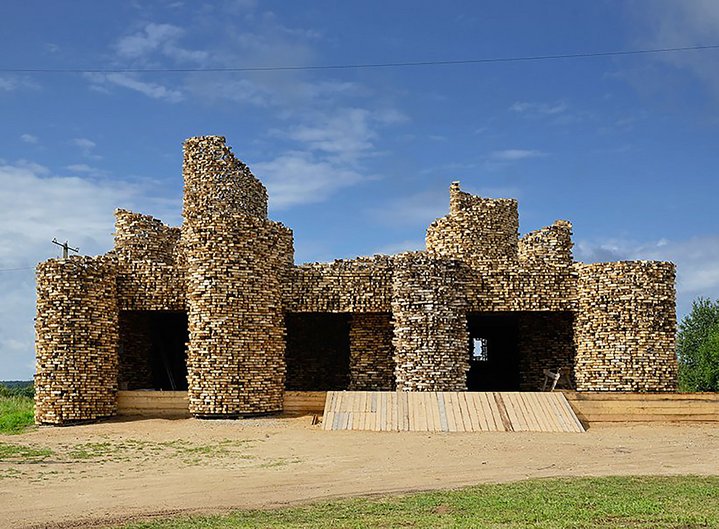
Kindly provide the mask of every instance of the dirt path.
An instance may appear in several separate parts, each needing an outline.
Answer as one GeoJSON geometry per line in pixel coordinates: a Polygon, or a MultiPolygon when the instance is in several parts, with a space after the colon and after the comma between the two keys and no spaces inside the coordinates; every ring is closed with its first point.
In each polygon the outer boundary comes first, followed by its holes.
{"type": "Polygon", "coordinates": [[[644,425],[598,426],[583,434],[522,433],[440,434],[416,433],[323,432],[306,417],[236,421],[153,420],[120,421],[66,428],[45,428],[20,436],[0,436],[0,447],[6,446],[5,456],[0,458],[0,527],[84,527],[111,521],[178,512],[212,512],[242,508],[272,507],[327,498],[456,487],[484,482],[500,482],[550,476],[651,475],[694,474],[719,475],[719,428],[712,425],[644,425]],[[8,456],[7,445],[21,445],[32,450],[8,456]]]}

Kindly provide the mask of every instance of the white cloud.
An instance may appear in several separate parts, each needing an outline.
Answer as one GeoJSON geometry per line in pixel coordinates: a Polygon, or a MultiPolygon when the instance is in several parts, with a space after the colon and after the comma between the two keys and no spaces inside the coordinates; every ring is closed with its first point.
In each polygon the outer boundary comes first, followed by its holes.
{"type": "Polygon", "coordinates": [[[38,137],[31,134],[25,133],[20,136],[21,141],[26,142],[24,143],[37,144],[38,142],[38,137]]]}
{"type": "Polygon", "coordinates": [[[133,59],[144,59],[155,52],[181,62],[201,62],[207,59],[208,52],[200,50],[193,50],[180,46],[177,41],[186,33],[182,28],[169,24],[147,23],[142,30],[134,34],[120,38],[115,45],[115,50],[120,58],[133,59]]]}
{"type": "Polygon", "coordinates": [[[564,113],[568,108],[565,102],[549,103],[540,103],[520,102],[522,101],[513,103],[510,107],[510,110],[516,113],[528,115],[542,115],[549,116],[564,113]]]}
{"type": "MultiPolygon", "coordinates": [[[[715,44],[719,29],[719,3],[715,0],[687,0],[683,1],[667,0],[655,0],[648,4],[629,3],[628,8],[635,19],[640,22],[643,44],[652,47],[680,47],[705,44],[715,44]]],[[[707,85],[719,98],[719,70],[716,66],[716,50],[656,54],[654,60],[668,64],[689,73],[707,85]]]]}
{"type": "Polygon", "coordinates": [[[284,209],[295,205],[322,202],[339,190],[359,183],[367,177],[349,167],[326,160],[318,159],[310,153],[289,151],[268,162],[258,162],[251,164],[254,171],[267,187],[270,197],[270,206],[275,209],[284,209]]]}
{"type": "Polygon", "coordinates": [[[71,164],[65,167],[69,171],[75,174],[80,174],[90,176],[99,177],[106,176],[110,173],[108,171],[82,163],[77,164],[71,164]]]}
{"type": "Polygon", "coordinates": [[[90,159],[97,160],[101,160],[103,157],[95,153],[96,142],[87,138],[74,138],[69,142],[73,145],[79,148],[83,156],[90,159]]]}
{"type": "Polygon", "coordinates": [[[366,109],[354,108],[347,108],[336,111],[329,115],[319,117],[317,121],[309,125],[300,125],[290,129],[287,135],[290,139],[303,143],[310,150],[318,151],[348,159],[354,159],[360,154],[373,148],[373,141],[377,135],[376,131],[371,127],[372,113],[366,109]]]}
{"type": "Polygon", "coordinates": [[[594,242],[580,241],[576,244],[575,253],[577,259],[587,262],[599,262],[625,260],[658,260],[674,262],[677,266],[677,279],[678,311],[680,315],[688,311],[694,298],[701,296],[719,299],[719,235],[714,235],[680,240],[662,239],[650,242],[639,242],[622,239],[617,239],[594,242]]]}
{"type": "Polygon", "coordinates": [[[503,150],[493,151],[490,155],[491,160],[506,161],[516,161],[531,158],[546,156],[546,153],[539,150],[517,149],[507,149],[503,150]]]}
{"type": "Polygon", "coordinates": [[[81,148],[84,151],[90,151],[96,147],[96,143],[90,139],[84,138],[75,138],[70,142],[74,145],[81,148]]]}
{"type": "MultiPolygon", "coordinates": [[[[0,162],[0,269],[34,267],[37,262],[59,255],[58,248],[50,243],[53,237],[79,247],[82,254],[95,255],[111,249],[115,207],[123,207],[171,218],[178,215],[167,208],[163,200],[142,198],[159,195],[143,185],[117,181],[95,181],[75,176],[69,177],[59,176],[48,168],[32,162],[20,161],[13,163],[0,162]]],[[[0,289],[3,293],[3,302],[0,306],[0,379],[29,378],[33,371],[34,271],[28,270],[0,272],[0,289]]],[[[179,209],[179,204],[173,204],[173,209],[179,209]]]]}
{"type": "Polygon", "coordinates": [[[169,88],[156,82],[148,82],[141,80],[140,76],[136,74],[126,73],[111,73],[105,74],[91,73],[84,76],[92,82],[91,87],[105,92],[109,92],[108,85],[114,85],[129,89],[140,93],[153,99],[164,100],[171,103],[177,103],[185,99],[183,94],[180,90],[169,88]]]}
{"type": "Polygon", "coordinates": [[[35,89],[39,88],[38,84],[24,77],[16,75],[0,75],[0,91],[11,92],[22,88],[35,89]]]}

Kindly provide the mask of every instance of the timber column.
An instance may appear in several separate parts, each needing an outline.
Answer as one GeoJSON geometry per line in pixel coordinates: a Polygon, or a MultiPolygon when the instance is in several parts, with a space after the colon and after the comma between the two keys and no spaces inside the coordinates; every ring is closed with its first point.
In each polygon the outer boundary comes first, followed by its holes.
{"type": "Polygon", "coordinates": [[[73,256],[68,258],[48,260],[37,265],[37,292],[35,402],[35,421],[39,424],[65,424],[111,416],[116,414],[118,362],[118,316],[116,286],[116,265],[112,258],[100,257],[73,256]]]}
{"type": "Polygon", "coordinates": [[[466,289],[464,268],[460,261],[433,258],[422,252],[407,252],[395,257],[392,284],[393,343],[394,351],[396,386],[399,391],[465,391],[469,366],[469,337],[466,314],[466,289]]]}
{"type": "Polygon", "coordinates": [[[646,261],[578,264],[578,310],[575,321],[576,360],[575,369],[577,391],[606,391],[661,392],[676,390],[677,364],[675,344],[676,322],[675,295],[675,266],[668,262],[646,261]]]}
{"type": "Polygon", "coordinates": [[[236,159],[221,136],[192,137],[185,142],[183,171],[185,187],[181,243],[186,257],[189,342],[188,349],[189,411],[196,417],[230,417],[282,411],[285,376],[285,346],[281,288],[284,278],[293,262],[292,232],[281,224],[267,220],[267,191],[244,164],[236,159]]]}

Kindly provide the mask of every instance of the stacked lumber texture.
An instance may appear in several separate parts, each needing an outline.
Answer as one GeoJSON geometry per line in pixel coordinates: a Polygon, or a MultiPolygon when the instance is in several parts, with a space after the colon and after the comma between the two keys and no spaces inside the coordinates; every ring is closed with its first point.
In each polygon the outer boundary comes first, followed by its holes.
{"type": "Polygon", "coordinates": [[[518,318],[518,345],[519,355],[520,389],[530,391],[541,390],[545,382],[544,369],[548,369],[554,373],[562,371],[561,385],[574,387],[574,373],[575,347],[573,337],[573,330],[574,316],[572,312],[537,312],[535,313],[521,313],[518,318]]]}
{"type": "Polygon", "coordinates": [[[166,226],[161,221],[150,216],[119,209],[115,213],[114,249],[111,253],[117,257],[118,265],[117,290],[119,310],[185,310],[185,286],[183,253],[179,244],[180,228],[166,226]]]}
{"type": "Polygon", "coordinates": [[[118,338],[117,299],[115,283],[116,267],[113,258],[73,256],[65,259],[52,259],[39,264],[37,268],[36,367],[35,382],[35,419],[38,424],[60,424],[93,419],[114,415],[116,411],[118,360],[118,338]]]}
{"type": "Polygon", "coordinates": [[[311,263],[293,267],[285,287],[285,307],[290,312],[389,312],[392,298],[392,275],[393,265],[391,256],[377,255],[370,257],[361,257],[350,260],[338,260],[328,263],[311,263]]]}
{"type": "Polygon", "coordinates": [[[579,276],[579,309],[576,316],[575,337],[577,346],[575,372],[577,389],[581,391],[637,391],[644,392],[675,391],[677,367],[675,352],[676,313],[675,308],[675,268],[672,263],[651,261],[624,262],[577,265],[579,276]]]}
{"type": "Polygon", "coordinates": [[[286,338],[286,350],[285,357],[287,368],[286,389],[298,391],[344,389],[348,387],[350,379],[349,365],[350,361],[350,315],[346,313],[311,313],[288,313],[285,318],[286,338]]]}
{"type": "Polygon", "coordinates": [[[424,252],[408,252],[395,257],[394,262],[392,311],[394,331],[393,343],[395,350],[395,374],[397,390],[406,391],[460,391],[466,389],[467,372],[469,368],[469,338],[466,316],[466,293],[463,287],[464,273],[462,264],[454,260],[433,258],[424,252]]]}
{"type": "Polygon", "coordinates": [[[464,193],[456,182],[450,186],[450,213],[427,228],[426,251],[293,266],[293,232],[267,218],[267,192],[245,164],[236,159],[221,136],[200,136],[184,142],[183,228],[168,227],[154,217],[117,209],[114,249],[103,257],[51,260],[38,266],[37,371],[37,421],[43,423],[60,423],[112,415],[119,376],[123,388],[148,385],[148,333],[134,311],[187,311],[189,332],[187,355],[190,412],[199,417],[232,416],[281,411],[287,372],[289,388],[306,388],[317,380],[358,390],[457,391],[465,389],[470,356],[468,313],[520,312],[518,330],[521,388],[540,388],[543,368],[566,370],[579,391],[673,391],[676,382],[674,265],[656,262],[577,264],[572,259],[571,224],[563,220],[519,238],[517,201],[509,199],[487,199],[464,193]],[[343,317],[325,328],[343,337],[322,346],[322,336],[310,338],[312,314],[343,317]],[[305,328],[285,332],[302,315],[305,328]],[[343,358],[344,366],[333,368],[326,358],[343,358]],[[305,349],[316,341],[315,364],[305,349]]]}
{"type": "Polygon", "coordinates": [[[450,188],[450,214],[433,222],[427,230],[426,245],[428,253],[436,256],[461,260],[473,267],[508,265],[516,262],[518,253],[518,202],[513,199],[491,199],[474,196],[460,190],[459,182],[453,182],[450,188]]]}
{"type": "Polygon", "coordinates": [[[426,240],[427,252],[433,256],[459,260],[467,266],[468,312],[510,311],[562,311],[574,309],[576,300],[576,277],[572,260],[571,224],[566,221],[557,221],[551,226],[518,238],[518,213],[516,200],[480,198],[461,191],[457,181],[450,186],[450,214],[436,221],[427,229],[426,240]]]}
{"type": "Polygon", "coordinates": [[[267,195],[264,187],[230,151],[223,137],[209,136],[187,139],[184,148],[184,168],[185,191],[183,207],[182,246],[185,253],[187,272],[187,295],[189,336],[188,363],[189,404],[192,415],[203,417],[236,416],[281,411],[285,379],[285,348],[282,303],[282,284],[293,261],[292,231],[280,224],[267,220],[267,195]]]}
{"type": "Polygon", "coordinates": [[[395,374],[394,349],[392,344],[393,328],[390,313],[357,313],[352,315],[349,332],[350,360],[350,378],[349,389],[362,391],[381,390],[394,390],[395,374]]]}
{"type": "Polygon", "coordinates": [[[133,311],[119,311],[119,349],[118,386],[120,390],[145,389],[153,387],[153,374],[150,356],[152,346],[150,322],[143,314],[133,311]]]}

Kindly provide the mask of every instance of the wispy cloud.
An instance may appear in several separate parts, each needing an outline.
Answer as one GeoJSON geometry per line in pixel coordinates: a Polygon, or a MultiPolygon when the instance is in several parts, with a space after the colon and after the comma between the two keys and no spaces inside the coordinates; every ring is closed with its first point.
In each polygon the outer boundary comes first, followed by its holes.
{"type": "MultiPolygon", "coordinates": [[[[639,22],[639,32],[645,45],[659,47],[676,47],[715,43],[719,30],[719,3],[714,0],[693,0],[689,1],[653,0],[649,9],[645,4],[628,3],[627,8],[635,20],[639,22]]],[[[719,70],[716,66],[716,51],[656,54],[653,59],[670,65],[686,72],[703,83],[712,90],[715,96],[719,99],[719,70]]]]}
{"type": "Polygon", "coordinates": [[[506,162],[523,160],[530,158],[542,157],[548,155],[545,152],[534,149],[506,149],[504,150],[498,150],[490,153],[489,158],[496,161],[506,161],[506,162]]]}
{"type": "Polygon", "coordinates": [[[175,25],[167,24],[147,23],[140,31],[120,38],[114,46],[119,58],[148,60],[155,53],[182,62],[201,62],[207,59],[209,53],[203,50],[193,50],[180,45],[179,41],[186,31],[175,25]]]}
{"type": "Polygon", "coordinates": [[[7,74],[8,75],[0,75],[0,92],[9,92],[21,89],[30,89],[35,90],[41,87],[35,82],[23,76],[7,74]]]}
{"type": "Polygon", "coordinates": [[[71,164],[65,167],[67,170],[75,174],[85,175],[90,176],[99,177],[106,176],[110,173],[108,171],[95,167],[91,166],[87,164],[79,163],[81,164],[71,164]]]}
{"type": "Polygon", "coordinates": [[[512,104],[509,109],[513,112],[520,114],[534,116],[551,116],[563,113],[568,110],[568,106],[565,102],[547,103],[535,103],[519,101],[512,104]]]}
{"type": "MultiPolygon", "coordinates": [[[[268,186],[271,196],[271,207],[279,209],[326,200],[337,191],[377,177],[365,168],[364,160],[377,156],[382,152],[375,144],[382,129],[404,123],[409,119],[383,99],[381,104],[374,102],[374,92],[359,83],[316,76],[307,72],[279,72],[275,75],[245,73],[234,75],[217,74],[178,76],[177,82],[160,84],[139,74],[119,73],[85,75],[94,89],[112,93],[115,86],[129,89],[151,98],[176,103],[199,95],[204,105],[225,105],[233,103],[262,108],[272,125],[263,136],[272,138],[275,150],[253,161],[252,168],[268,186]]],[[[193,37],[194,26],[181,27],[169,24],[147,23],[118,39],[112,49],[118,62],[136,61],[141,64],[154,64],[158,61],[176,63],[204,60],[204,64],[218,66],[238,65],[239,56],[243,65],[307,65],[318,57],[323,35],[312,29],[285,26],[272,11],[255,11],[253,2],[232,5],[232,10],[241,10],[244,24],[219,36],[204,50],[194,50],[183,43],[193,37]]]]}
{"type": "Polygon", "coordinates": [[[97,160],[101,160],[102,156],[95,153],[96,144],[93,140],[86,138],[81,137],[79,138],[74,138],[69,142],[73,145],[79,148],[83,156],[90,159],[97,160]]]}
{"type": "Polygon", "coordinates": [[[267,186],[270,197],[270,207],[278,210],[297,205],[322,202],[339,190],[356,184],[366,179],[365,175],[343,164],[320,158],[308,152],[291,151],[282,154],[267,162],[257,162],[252,164],[253,171],[258,175],[267,186]]]}
{"type": "Polygon", "coordinates": [[[31,134],[25,133],[20,136],[21,141],[31,144],[37,144],[39,140],[37,136],[31,134]]]}
{"type": "Polygon", "coordinates": [[[74,145],[81,148],[84,151],[90,151],[96,147],[96,143],[90,139],[84,138],[75,138],[70,142],[74,145]]]}
{"type": "Polygon", "coordinates": [[[291,139],[301,143],[308,149],[350,160],[356,159],[360,154],[372,149],[374,140],[377,135],[372,126],[373,116],[372,112],[366,109],[358,108],[343,108],[331,114],[317,116],[311,124],[304,124],[291,128],[286,135],[291,139]]]}
{"type": "Polygon", "coordinates": [[[124,73],[88,73],[84,75],[91,83],[92,88],[108,93],[111,86],[117,86],[135,91],[153,99],[162,100],[172,103],[177,103],[183,100],[184,96],[181,90],[170,88],[155,82],[143,81],[138,74],[124,73]]]}

